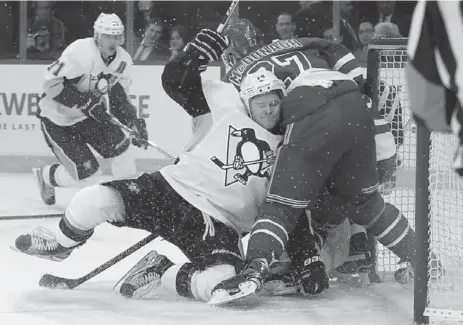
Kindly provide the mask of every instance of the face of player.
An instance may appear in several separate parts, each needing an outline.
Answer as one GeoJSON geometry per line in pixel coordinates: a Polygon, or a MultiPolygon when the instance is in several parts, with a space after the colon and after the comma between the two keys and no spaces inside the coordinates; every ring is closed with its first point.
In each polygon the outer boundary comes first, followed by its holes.
{"type": "Polygon", "coordinates": [[[277,32],[280,38],[280,39],[284,40],[286,39],[290,39],[293,37],[294,27],[291,16],[287,15],[280,15],[277,22],[276,27],[277,32]]]}
{"type": "Polygon", "coordinates": [[[173,30],[171,35],[170,44],[171,49],[174,50],[178,51],[182,50],[185,45],[184,41],[179,32],[175,30],[173,30]]]}
{"type": "Polygon", "coordinates": [[[115,54],[117,47],[121,45],[123,42],[124,36],[122,35],[111,35],[101,34],[98,43],[102,56],[105,58],[115,54]]]}
{"type": "Polygon", "coordinates": [[[281,107],[281,101],[280,97],[276,91],[272,91],[272,92],[259,96],[252,98],[250,104],[250,108],[251,118],[258,124],[264,128],[268,130],[272,129],[276,126],[280,119],[281,107]]]}

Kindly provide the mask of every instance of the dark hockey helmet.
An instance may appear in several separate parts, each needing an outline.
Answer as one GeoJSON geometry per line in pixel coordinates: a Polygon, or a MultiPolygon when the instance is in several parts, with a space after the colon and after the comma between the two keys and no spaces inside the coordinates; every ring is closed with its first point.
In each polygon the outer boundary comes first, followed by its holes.
{"type": "Polygon", "coordinates": [[[254,50],[262,46],[260,39],[261,37],[259,30],[247,19],[239,19],[237,22],[227,27],[225,31],[224,35],[227,36],[230,42],[230,46],[224,51],[222,58],[227,68],[231,68],[245,56],[254,50]]]}

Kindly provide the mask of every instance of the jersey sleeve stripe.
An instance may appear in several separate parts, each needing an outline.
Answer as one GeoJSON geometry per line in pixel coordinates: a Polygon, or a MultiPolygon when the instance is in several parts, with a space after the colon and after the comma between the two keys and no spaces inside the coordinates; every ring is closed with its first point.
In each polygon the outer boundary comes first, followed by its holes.
{"type": "Polygon", "coordinates": [[[264,223],[266,224],[262,225],[264,228],[268,228],[269,226],[273,228],[277,228],[278,233],[279,232],[282,232],[287,241],[289,238],[289,236],[287,232],[284,227],[276,222],[269,219],[261,219],[257,221],[256,221],[254,225],[255,228],[259,223],[264,223]]]}
{"type": "Polygon", "coordinates": [[[351,53],[349,53],[342,57],[334,64],[333,69],[338,71],[339,69],[347,63],[355,59],[354,55],[351,53]]]}
{"type": "Polygon", "coordinates": [[[282,239],[277,235],[271,231],[266,229],[258,229],[254,231],[253,231],[250,237],[251,237],[255,240],[255,236],[258,235],[262,236],[262,235],[270,237],[277,241],[281,246],[281,247],[284,251],[285,245],[282,239]]]}
{"type": "Polygon", "coordinates": [[[292,199],[283,197],[278,195],[270,194],[271,193],[267,194],[266,201],[269,202],[278,203],[295,208],[305,208],[309,205],[309,201],[305,201],[292,199]]]}
{"type": "Polygon", "coordinates": [[[360,67],[358,67],[346,73],[348,77],[352,78],[353,79],[357,79],[358,77],[362,77],[363,79],[363,69],[360,67]]]}

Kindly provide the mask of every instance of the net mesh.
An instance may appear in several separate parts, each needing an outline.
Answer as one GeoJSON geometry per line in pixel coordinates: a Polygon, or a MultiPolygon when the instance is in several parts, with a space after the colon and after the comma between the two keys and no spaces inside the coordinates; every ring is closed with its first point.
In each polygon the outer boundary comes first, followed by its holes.
{"type": "MultiPolygon", "coordinates": [[[[429,315],[463,318],[463,182],[452,169],[453,154],[457,144],[456,138],[452,135],[431,133],[430,158],[429,215],[430,213],[429,235],[431,254],[428,263],[428,273],[430,277],[428,284],[428,311],[429,315]],[[442,265],[444,273],[440,272],[442,265]]],[[[395,176],[383,189],[384,199],[394,205],[407,217],[413,228],[415,219],[415,181],[416,159],[416,126],[411,118],[410,106],[406,85],[404,65],[407,59],[405,49],[388,47],[379,51],[379,81],[377,89],[379,109],[383,104],[385,108],[385,116],[389,118],[397,141],[398,149],[398,165],[395,176]],[[396,121],[390,120],[393,115],[396,121]]],[[[379,244],[378,249],[378,273],[384,277],[402,267],[395,256],[379,244]]]]}

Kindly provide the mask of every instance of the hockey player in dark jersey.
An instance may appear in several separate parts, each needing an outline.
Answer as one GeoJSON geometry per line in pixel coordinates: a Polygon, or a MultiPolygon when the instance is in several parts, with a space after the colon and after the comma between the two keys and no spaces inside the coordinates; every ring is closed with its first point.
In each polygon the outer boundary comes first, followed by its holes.
{"type": "MultiPolygon", "coordinates": [[[[414,233],[405,217],[393,206],[384,202],[377,190],[378,182],[373,115],[365,103],[359,87],[363,78],[357,71],[358,65],[353,55],[342,46],[318,39],[303,38],[294,40],[276,42],[259,49],[247,48],[247,54],[227,74],[226,79],[239,89],[241,80],[249,73],[265,67],[288,85],[288,96],[283,100],[280,127],[286,129],[286,135],[275,165],[268,194],[251,233],[247,254],[248,265],[242,274],[228,280],[217,286],[213,292],[212,304],[221,304],[260,290],[268,274],[268,263],[283,252],[299,218],[306,209],[310,211],[309,229],[313,229],[310,224],[339,224],[347,217],[356,223],[363,226],[381,242],[405,262],[414,262],[413,238],[414,233]],[[247,292],[243,292],[242,288],[247,288],[247,292]]],[[[316,294],[328,289],[328,280],[324,264],[320,259],[317,249],[322,244],[323,238],[311,232],[306,239],[311,247],[304,250],[305,255],[292,262],[300,265],[296,269],[305,294],[316,294]]],[[[226,59],[240,51],[232,39],[232,49],[225,55],[226,59]]]]}

